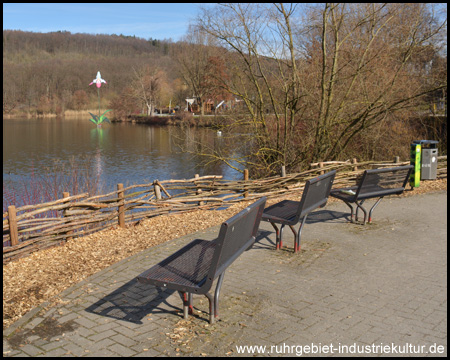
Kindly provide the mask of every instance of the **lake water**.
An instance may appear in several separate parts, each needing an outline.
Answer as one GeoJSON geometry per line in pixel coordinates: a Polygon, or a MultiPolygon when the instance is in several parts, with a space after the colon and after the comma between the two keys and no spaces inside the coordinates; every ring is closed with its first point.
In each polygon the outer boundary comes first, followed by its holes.
{"type": "Polygon", "coordinates": [[[177,126],[157,127],[140,124],[122,123],[104,124],[99,129],[85,117],[81,119],[3,119],[3,191],[5,208],[5,188],[24,186],[25,180],[54,168],[55,161],[69,168],[71,161],[83,161],[90,162],[91,174],[99,178],[101,194],[116,190],[116,184],[122,183],[126,186],[151,182],[155,180],[180,179],[192,178],[195,174],[206,175],[223,175],[225,179],[242,179],[242,174],[220,163],[206,168],[201,166],[201,160],[192,154],[181,151],[177,144],[181,143],[187,148],[194,150],[198,141],[207,143],[211,146],[220,146],[221,140],[214,130],[206,128],[189,128],[187,134],[177,126]]]}

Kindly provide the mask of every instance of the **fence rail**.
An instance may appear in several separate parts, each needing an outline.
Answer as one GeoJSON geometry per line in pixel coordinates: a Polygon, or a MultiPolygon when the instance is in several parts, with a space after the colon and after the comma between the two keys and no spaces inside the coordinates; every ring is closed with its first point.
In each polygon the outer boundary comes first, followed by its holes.
{"type": "MultiPolygon", "coordinates": [[[[122,184],[117,184],[117,191],[89,197],[87,193],[70,196],[67,192],[63,193],[63,198],[50,202],[19,207],[10,206],[7,212],[3,213],[3,263],[16,259],[35,251],[60,244],[71,239],[111,227],[117,224],[121,227],[125,227],[127,223],[134,223],[142,219],[165,214],[185,212],[197,209],[216,209],[244,200],[254,200],[263,196],[272,197],[303,190],[305,182],[309,179],[333,169],[338,169],[334,184],[339,187],[352,183],[363,170],[388,166],[408,165],[410,161],[401,163],[397,157],[392,161],[358,163],[355,159],[342,162],[324,162],[312,164],[309,170],[298,173],[285,175],[284,168],[281,176],[253,180],[249,179],[248,171],[244,171],[244,180],[223,180],[222,176],[214,175],[201,177],[197,175],[193,178],[184,180],[156,180],[152,183],[134,185],[124,188],[122,184]]],[[[447,156],[440,156],[438,160],[438,178],[447,177],[447,156]]]]}

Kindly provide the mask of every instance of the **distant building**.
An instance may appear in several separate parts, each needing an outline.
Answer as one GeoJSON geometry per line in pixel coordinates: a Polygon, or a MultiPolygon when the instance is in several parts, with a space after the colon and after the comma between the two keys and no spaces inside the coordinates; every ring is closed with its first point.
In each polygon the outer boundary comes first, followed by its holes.
{"type": "MultiPolygon", "coordinates": [[[[243,105],[243,100],[235,98],[234,100],[219,100],[216,105],[213,99],[207,99],[204,104],[204,113],[214,113],[218,111],[220,112],[229,110],[234,109],[239,105],[243,105]]],[[[185,111],[196,113],[201,113],[202,100],[198,97],[193,97],[191,98],[185,98],[186,106],[185,111]]]]}

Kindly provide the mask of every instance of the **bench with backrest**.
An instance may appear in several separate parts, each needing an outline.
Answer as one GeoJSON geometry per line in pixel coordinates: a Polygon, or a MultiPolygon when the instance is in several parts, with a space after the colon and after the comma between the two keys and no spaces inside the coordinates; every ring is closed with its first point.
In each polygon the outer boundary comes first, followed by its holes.
{"type": "Polygon", "coordinates": [[[383,197],[390,195],[399,194],[403,193],[405,187],[408,182],[413,165],[404,166],[380,169],[365,170],[357,185],[349,187],[337,189],[332,189],[329,195],[344,201],[351,210],[351,223],[358,222],[358,209],[362,210],[364,214],[363,224],[366,224],[367,213],[366,209],[362,206],[365,200],[372,198],[378,198],[370,210],[368,216],[368,223],[372,222],[372,213],[383,197]],[[352,203],[356,204],[356,213],[354,210],[352,203]]]}
{"type": "Polygon", "coordinates": [[[301,231],[308,215],[317,208],[325,206],[336,174],[336,169],[327,173],[307,181],[305,185],[301,200],[299,201],[284,200],[273,205],[265,209],[261,220],[270,222],[276,232],[276,250],[282,248],[282,232],[285,225],[289,226],[294,234],[294,252],[300,251],[300,239],[301,231]],[[298,232],[293,227],[301,220],[298,232]],[[279,230],[276,224],[282,225],[279,230]]]}
{"type": "Polygon", "coordinates": [[[225,270],[246,250],[254,244],[266,201],[266,197],[263,197],[234,216],[222,223],[218,238],[211,241],[196,239],[191,242],[164,260],[138,276],[138,281],[159,287],[176,290],[183,295],[183,307],[184,319],[188,318],[188,312],[192,312],[192,294],[204,294],[209,299],[209,308],[210,324],[218,314],[218,300],[225,270]],[[214,297],[209,292],[216,278],[218,278],[214,297]]]}

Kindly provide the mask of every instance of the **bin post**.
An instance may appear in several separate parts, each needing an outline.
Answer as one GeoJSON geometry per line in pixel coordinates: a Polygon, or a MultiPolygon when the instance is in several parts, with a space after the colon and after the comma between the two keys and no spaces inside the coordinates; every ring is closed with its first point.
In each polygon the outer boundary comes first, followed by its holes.
{"type": "Polygon", "coordinates": [[[412,173],[411,171],[410,180],[410,184],[412,188],[417,187],[419,187],[420,183],[421,173],[421,144],[419,143],[414,142],[411,144],[410,151],[410,164],[414,166],[412,173]]]}

